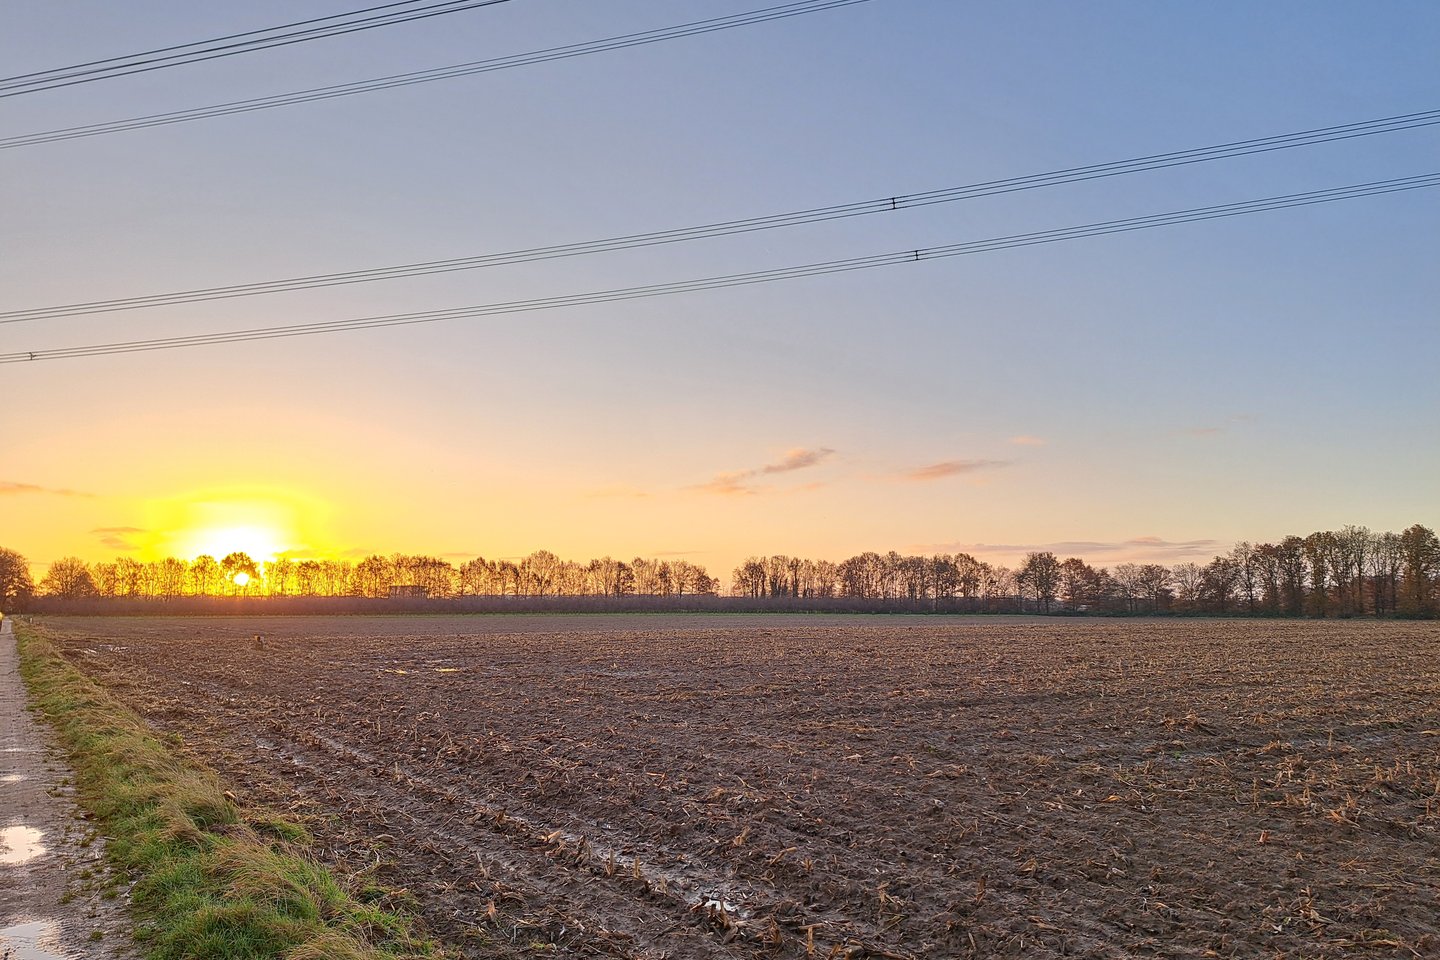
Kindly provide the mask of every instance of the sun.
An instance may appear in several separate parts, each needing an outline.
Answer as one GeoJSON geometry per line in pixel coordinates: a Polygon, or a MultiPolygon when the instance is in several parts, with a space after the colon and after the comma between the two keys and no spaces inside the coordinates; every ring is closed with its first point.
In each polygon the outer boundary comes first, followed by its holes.
{"type": "Polygon", "coordinates": [[[237,586],[242,587],[246,586],[251,580],[250,574],[241,570],[232,577],[232,582],[237,586]]]}
{"type": "Polygon", "coordinates": [[[276,528],[258,524],[242,524],[238,525],[203,528],[191,532],[189,536],[189,556],[206,554],[219,559],[230,553],[243,552],[256,561],[272,561],[288,548],[284,535],[276,528]]]}
{"type": "Polygon", "coordinates": [[[168,531],[163,548],[172,555],[186,559],[207,555],[219,560],[232,553],[243,553],[258,563],[271,562],[302,547],[299,522],[305,511],[293,499],[260,493],[225,492],[179,498],[171,502],[159,522],[168,531]]]}

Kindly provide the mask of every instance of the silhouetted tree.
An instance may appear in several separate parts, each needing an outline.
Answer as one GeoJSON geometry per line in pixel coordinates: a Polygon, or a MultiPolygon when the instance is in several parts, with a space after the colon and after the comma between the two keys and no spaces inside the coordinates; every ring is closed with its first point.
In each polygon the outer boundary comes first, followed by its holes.
{"type": "Polygon", "coordinates": [[[89,566],[81,559],[74,557],[66,557],[52,563],[40,585],[41,591],[46,595],[71,599],[97,596],[98,592],[89,566]]]}
{"type": "Polygon", "coordinates": [[[1433,531],[1417,523],[1399,534],[1399,547],[1401,559],[1402,578],[1400,611],[1410,617],[1429,617],[1435,615],[1436,609],[1434,599],[1435,581],[1440,569],[1440,540],[1433,531]]]}
{"type": "Polygon", "coordinates": [[[1045,613],[1050,612],[1051,606],[1056,597],[1061,581],[1061,565],[1052,552],[1029,552],[1025,561],[1015,575],[1016,586],[1020,591],[1023,600],[1026,588],[1030,591],[1039,610],[1045,613]]]}
{"type": "Polygon", "coordinates": [[[16,551],[5,548],[0,548],[0,612],[24,610],[35,591],[28,561],[16,551]]]}

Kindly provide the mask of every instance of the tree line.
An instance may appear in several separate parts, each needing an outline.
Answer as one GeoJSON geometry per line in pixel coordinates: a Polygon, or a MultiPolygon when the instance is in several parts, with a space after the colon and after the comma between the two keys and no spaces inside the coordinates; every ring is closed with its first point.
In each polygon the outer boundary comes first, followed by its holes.
{"type": "Polygon", "coordinates": [[[1440,543],[1432,530],[1417,524],[1400,533],[1376,533],[1359,526],[1287,537],[1276,543],[1242,542],[1203,565],[1188,562],[1174,565],[1125,563],[1098,568],[1077,557],[1061,559],[1050,551],[1031,551],[1015,569],[991,565],[968,554],[913,556],[867,552],[838,563],[785,556],[749,557],[732,574],[731,594],[745,597],[856,598],[979,612],[1134,614],[1173,613],[1301,617],[1391,616],[1432,617],[1440,610],[1440,543]]]}
{"type": "Polygon", "coordinates": [[[146,562],[127,557],[94,565],[72,556],[53,562],[37,586],[23,557],[0,548],[0,605],[16,610],[34,595],[72,600],[114,598],[153,600],[195,597],[649,598],[738,597],[758,604],[787,598],[786,608],[840,606],[846,609],[923,609],[960,612],[1068,614],[1199,614],[1287,617],[1432,617],[1440,613],[1440,542],[1432,530],[1417,524],[1397,534],[1354,526],[1266,543],[1242,542],[1207,563],[1151,564],[1122,563],[1110,568],[1034,550],[1015,568],[989,564],[965,553],[918,556],[866,552],[837,563],[782,555],[749,557],[733,570],[728,588],[699,565],[682,560],[600,558],[583,562],[564,560],[544,549],[517,561],[476,558],[457,565],[440,558],[399,554],[370,556],[358,561],[276,559],[261,564],[242,552],[184,560],[172,557],[146,562]]]}
{"type": "Polygon", "coordinates": [[[443,559],[419,555],[372,555],[359,561],[278,559],[259,563],[244,552],[232,552],[219,559],[205,554],[188,561],[173,557],[147,562],[123,556],[112,562],[89,563],[74,556],[53,562],[37,586],[32,582],[26,561],[13,551],[4,550],[13,560],[8,563],[0,555],[0,598],[14,599],[35,595],[70,599],[103,598],[173,599],[183,597],[345,597],[376,598],[397,595],[445,598],[475,596],[645,596],[678,597],[718,593],[720,585],[703,567],[686,561],[637,558],[627,562],[608,557],[582,562],[563,560],[549,551],[537,551],[520,560],[474,558],[457,565],[443,559]],[[8,582],[4,571],[13,568],[8,582]]]}

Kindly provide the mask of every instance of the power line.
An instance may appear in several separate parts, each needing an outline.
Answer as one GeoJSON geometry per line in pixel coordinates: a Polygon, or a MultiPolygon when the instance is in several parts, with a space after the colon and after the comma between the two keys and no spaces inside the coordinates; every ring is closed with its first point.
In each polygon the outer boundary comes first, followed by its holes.
{"type": "Polygon", "coordinates": [[[414,6],[422,0],[404,0],[355,11],[148,51],[0,79],[0,98],[7,98],[232,56],[435,17],[498,4],[509,0],[448,0],[423,6],[414,6]],[[369,16],[360,15],[395,7],[408,8],[369,16]]]}
{"type": "Polygon", "coordinates": [[[158,54],[206,46],[247,37],[254,37],[292,28],[346,19],[374,11],[399,7],[412,7],[423,0],[398,0],[394,2],[325,17],[313,18],[256,30],[234,33],[208,40],[168,46],[123,56],[84,62],[63,67],[0,78],[0,84],[54,77],[63,74],[72,74],[85,68],[116,64],[158,54]]]}
{"type": "Polygon", "coordinates": [[[166,125],[330,99],[542,63],[639,46],[830,10],[871,0],[800,0],[750,12],[496,58],[348,83],[133,118],[0,138],[0,149],[9,149],[166,125]]]}
{"type": "Polygon", "coordinates": [[[296,337],[510,314],[632,300],[749,285],[976,254],[1243,215],[1440,186],[1440,172],[1423,175],[1164,213],[980,240],[738,274],[553,297],[400,314],[58,348],[0,354],[0,364],[142,352],[206,345],[296,337]]]}
{"type": "Polygon", "coordinates": [[[924,192],[687,227],[474,256],[139,296],[0,312],[0,325],[254,296],[438,274],[693,241],[902,210],[1268,152],[1438,125],[1439,110],[1320,128],[1264,138],[1253,139],[924,192]]]}

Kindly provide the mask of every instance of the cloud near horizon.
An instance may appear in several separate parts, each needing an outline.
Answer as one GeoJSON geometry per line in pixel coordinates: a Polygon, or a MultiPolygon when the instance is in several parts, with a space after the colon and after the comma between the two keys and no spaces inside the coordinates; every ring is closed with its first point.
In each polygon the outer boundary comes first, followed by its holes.
{"type": "MultiPolygon", "coordinates": [[[[777,462],[745,470],[721,472],[708,482],[691,488],[698,491],[726,496],[758,494],[760,488],[749,485],[748,481],[758,477],[787,473],[810,468],[822,463],[835,455],[836,451],[829,447],[807,448],[796,447],[790,450],[777,462]]],[[[814,489],[817,484],[808,484],[804,489],[814,489]]]]}
{"type": "Polygon", "coordinates": [[[982,459],[963,459],[939,462],[914,469],[903,474],[902,479],[915,482],[927,482],[950,477],[971,474],[981,471],[1000,468],[1011,465],[1011,461],[982,459]]]}
{"type": "Polygon", "coordinates": [[[32,484],[13,481],[0,481],[0,495],[48,494],[56,496],[89,498],[95,495],[66,488],[55,488],[32,484]]]}
{"type": "Polygon", "coordinates": [[[90,533],[99,538],[99,542],[104,546],[112,549],[126,551],[140,549],[134,541],[136,536],[148,533],[145,529],[129,526],[118,526],[116,527],[104,527],[92,529],[90,533]]]}
{"type": "Polygon", "coordinates": [[[912,548],[925,553],[969,553],[978,555],[995,554],[1019,555],[1034,552],[1050,552],[1062,557],[1077,556],[1085,560],[1095,555],[1113,555],[1114,560],[1123,562],[1131,558],[1154,562],[1168,558],[1174,563],[1185,557],[1208,557],[1224,550],[1227,546],[1216,539],[1201,539],[1173,541],[1154,536],[1142,536],[1118,541],[1065,541],[1045,543],[1021,543],[999,544],[954,542],[938,544],[922,545],[912,548]]]}

